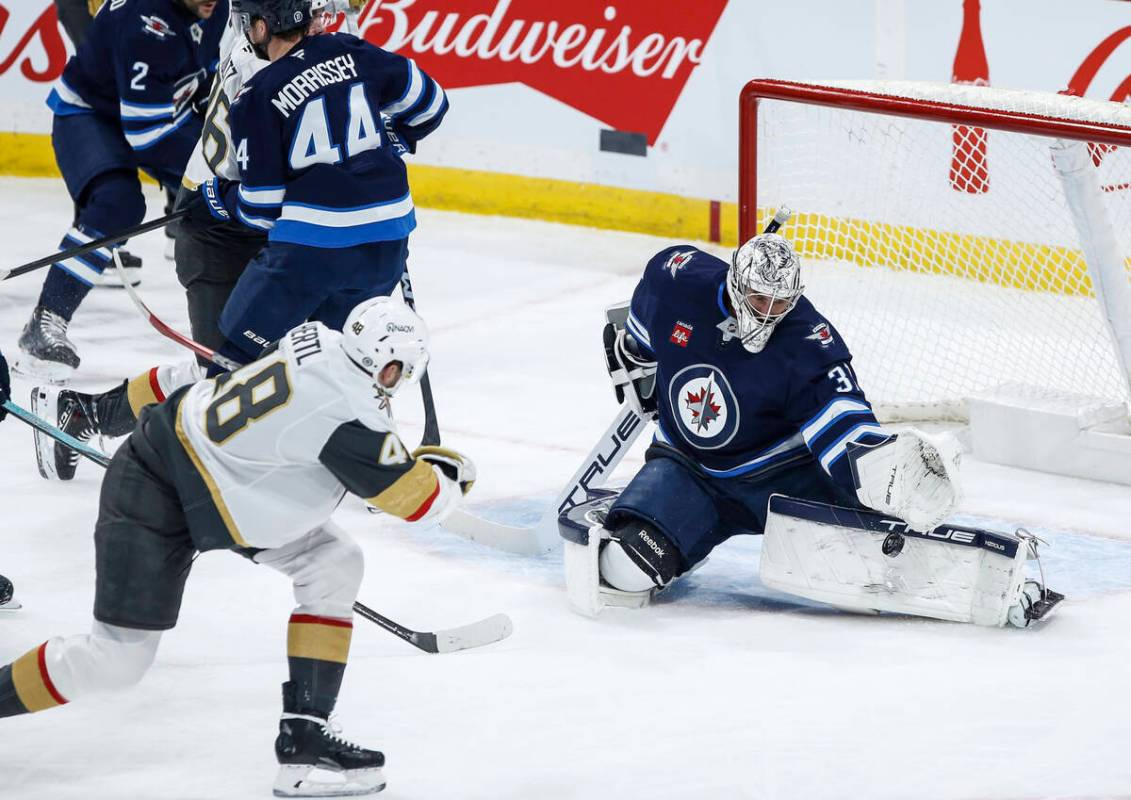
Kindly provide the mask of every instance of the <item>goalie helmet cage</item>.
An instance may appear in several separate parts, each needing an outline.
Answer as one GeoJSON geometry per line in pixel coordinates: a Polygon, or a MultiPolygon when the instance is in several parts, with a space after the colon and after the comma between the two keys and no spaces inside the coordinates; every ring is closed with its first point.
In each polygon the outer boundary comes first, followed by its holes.
{"type": "Polygon", "coordinates": [[[965,398],[1000,393],[1082,404],[1128,402],[1131,350],[1131,106],[1057,94],[966,85],[873,81],[793,82],[755,79],[746,85],[740,99],[739,231],[742,242],[756,233],[777,205],[789,205],[796,213],[785,231],[803,259],[806,291],[848,341],[860,381],[881,418],[889,420],[967,419],[965,398]]]}

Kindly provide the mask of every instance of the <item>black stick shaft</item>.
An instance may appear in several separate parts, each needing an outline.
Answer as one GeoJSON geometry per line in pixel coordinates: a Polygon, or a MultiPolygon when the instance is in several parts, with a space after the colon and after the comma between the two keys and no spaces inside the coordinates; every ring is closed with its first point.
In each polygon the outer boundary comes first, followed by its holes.
{"type": "Polygon", "coordinates": [[[83,245],[64,251],[57,251],[34,261],[4,271],[0,269],[0,280],[5,280],[22,275],[48,265],[84,255],[100,248],[113,245],[133,237],[165,226],[187,214],[187,210],[182,209],[171,214],[150,221],[122,232],[97,239],[83,245]]]}
{"type": "MultiPolygon", "coordinates": [[[[434,399],[427,367],[421,379],[421,391],[425,414],[425,420],[424,431],[421,442],[422,446],[435,446],[441,444],[441,436],[439,431],[434,399]]],[[[416,311],[415,298],[410,276],[406,265],[401,278],[401,288],[405,302],[414,312],[416,311]]]]}

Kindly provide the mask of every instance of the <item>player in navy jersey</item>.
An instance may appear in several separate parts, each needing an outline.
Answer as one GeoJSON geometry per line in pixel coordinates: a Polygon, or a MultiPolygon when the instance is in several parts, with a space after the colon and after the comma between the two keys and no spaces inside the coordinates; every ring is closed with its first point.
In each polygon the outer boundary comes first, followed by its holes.
{"type": "Polygon", "coordinates": [[[791,245],[781,236],[763,233],[737,250],[731,264],[689,245],[667,248],[651,258],[633,295],[625,327],[607,332],[610,368],[618,388],[642,414],[656,418],[658,429],[643,467],[609,507],[603,534],[609,541],[599,553],[599,574],[605,585],[624,592],[644,592],[663,587],[704,559],[713,548],[736,533],[763,533],[771,493],[859,508],[865,506],[899,516],[916,529],[932,529],[953,508],[958,493],[945,466],[933,473],[941,460],[917,431],[890,434],[877,421],[852,368],[849,349],[833,325],[804,297],[799,263],[791,245]],[[907,491],[886,494],[893,469],[907,491]]]}
{"type": "Polygon", "coordinates": [[[402,156],[439,125],[449,105],[441,87],[407,58],[380,49],[348,34],[310,36],[310,0],[234,0],[234,9],[242,15],[248,40],[272,61],[249,81],[231,104],[231,130],[241,181],[205,180],[192,207],[198,219],[210,214],[219,221],[235,220],[268,234],[268,243],[240,277],[219,321],[227,341],[219,352],[241,362],[256,358],[262,347],[305,318],[339,329],[350,309],[362,299],[389,294],[399,282],[407,256],[407,236],[415,228],[415,215],[402,156]]]}
{"type": "MultiPolygon", "coordinates": [[[[175,188],[201,132],[200,102],[206,98],[211,75],[215,70],[220,38],[228,13],[227,0],[112,0],[99,10],[82,45],[69,61],[47,101],[54,113],[52,140],[59,169],[78,210],[74,224],[60,243],[61,251],[137,225],[144,217],[145,203],[137,173],[140,168],[165,186],[175,188]]],[[[51,268],[32,316],[19,339],[18,370],[56,382],[67,379],[81,360],[66,334],[69,322],[88,291],[110,264],[110,251],[102,248],[87,255],[60,261],[51,268]]]]}

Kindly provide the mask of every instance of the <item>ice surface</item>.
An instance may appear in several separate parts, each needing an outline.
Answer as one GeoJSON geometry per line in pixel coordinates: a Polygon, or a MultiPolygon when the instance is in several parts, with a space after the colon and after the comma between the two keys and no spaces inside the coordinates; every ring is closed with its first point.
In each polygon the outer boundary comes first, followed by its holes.
{"type": "MultiPolygon", "coordinates": [[[[789,599],[760,587],[755,573],[759,540],[747,536],[719,547],[706,566],[649,609],[584,620],[567,611],[559,554],[527,559],[484,549],[438,529],[389,524],[349,501],[336,518],[361,541],[369,563],[361,601],[415,629],[453,626],[503,610],[513,616],[516,633],[499,645],[451,655],[425,655],[359,618],[339,710],[347,735],[388,754],[389,798],[617,798],[802,798],[1005,798],[1131,796],[1130,723],[1131,489],[993,466],[966,459],[964,518],[1000,528],[1022,523],[1049,540],[1045,564],[1052,586],[1071,595],[1047,627],[1038,631],[993,630],[895,617],[865,619],[789,599]]],[[[410,260],[418,301],[434,333],[433,380],[444,442],[472,454],[481,469],[473,506],[508,522],[533,521],[615,413],[599,346],[603,307],[628,296],[644,260],[666,243],[649,237],[422,210],[410,260]]],[[[285,635],[292,599],[285,578],[226,553],[207,553],[193,567],[178,628],[167,634],[153,670],[134,691],[0,722],[0,798],[269,798],[280,684],[286,678],[285,635]]],[[[2,495],[0,571],[14,579],[24,610],[0,616],[0,663],[53,636],[87,630],[93,590],[93,531],[100,473],[85,461],[72,484],[42,482],[36,473],[30,429],[11,419],[0,427],[2,495]]],[[[150,329],[120,291],[98,290],[80,308],[71,331],[84,360],[76,384],[103,389],[156,363],[185,356],[150,329]]],[[[50,252],[71,220],[70,201],[57,181],[0,180],[0,234],[7,266],[50,252]]],[[[129,245],[146,260],[141,292],[159,316],[188,331],[182,295],[156,233],[129,245]]],[[[43,272],[0,285],[0,347],[9,355],[40,288],[43,272]]],[[[407,441],[418,437],[423,416],[415,394],[396,400],[407,441]]],[[[26,403],[30,384],[16,380],[15,400],[26,403]]]]}

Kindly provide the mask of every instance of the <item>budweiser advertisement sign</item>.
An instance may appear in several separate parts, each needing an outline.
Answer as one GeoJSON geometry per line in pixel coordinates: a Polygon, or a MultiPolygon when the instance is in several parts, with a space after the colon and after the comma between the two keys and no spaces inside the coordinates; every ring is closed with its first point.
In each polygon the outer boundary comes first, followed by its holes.
{"type": "Polygon", "coordinates": [[[537,0],[372,0],[358,21],[364,37],[372,43],[415,59],[419,66],[448,88],[521,82],[617,129],[642,133],[654,145],[694,68],[701,62],[706,47],[728,0],[696,0],[690,3],[610,2],[606,0],[575,0],[569,3],[549,3],[537,0]]]}
{"type": "Polygon", "coordinates": [[[51,3],[44,3],[41,11],[28,26],[21,30],[13,28],[10,11],[0,3],[0,36],[6,46],[4,52],[0,52],[0,76],[16,67],[25,79],[34,82],[46,82],[55,80],[62,72],[68,57],[62,34],[57,23],[55,6],[51,3]]]}

